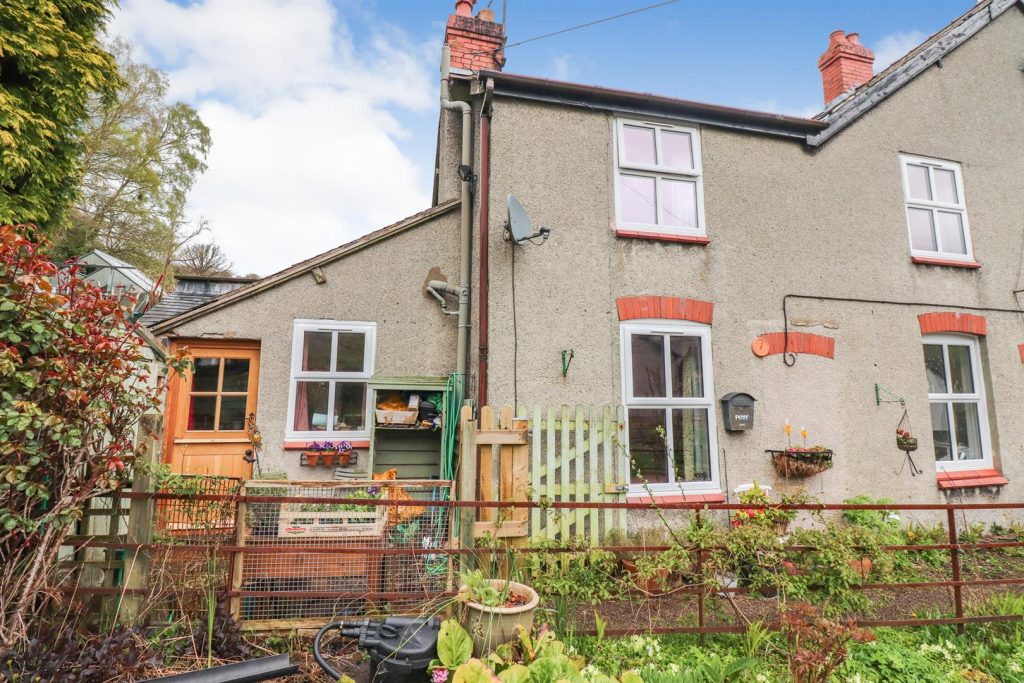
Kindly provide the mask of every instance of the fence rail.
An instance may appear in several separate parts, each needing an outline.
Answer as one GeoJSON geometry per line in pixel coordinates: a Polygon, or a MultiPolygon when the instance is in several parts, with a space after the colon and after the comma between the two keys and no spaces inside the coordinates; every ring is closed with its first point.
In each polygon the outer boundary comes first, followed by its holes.
{"type": "MultiPolygon", "coordinates": [[[[293,482],[253,482],[236,493],[183,495],[167,493],[120,492],[120,499],[157,501],[155,507],[177,524],[153,542],[141,543],[107,535],[71,539],[78,553],[95,548],[130,556],[141,554],[174,559],[183,569],[217,557],[225,570],[217,576],[218,588],[226,592],[238,617],[250,628],[273,629],[315,626],[332,617],[354,616],[386,609],[390,611],[433,609],[454,596],[453,559],[473,560],[508,552],[519,558],[535,553],[552,554],[579,552],[581,547],[619,552],[658,553],[670,546],[592,545],[588,531],[575,546],[551,545],[544,526],[536,537],[489,540],[485,547],[455,542],[450,521],[456,511],[489,511],[500,527],[502,510],[510,507],[528,514],[547,514],[552,507],[573,513],[581,508],[596,516],[604,512],[649,514],[651,503],[519,500],[461,501],[450,498],[448,482],[375,482],[406,489],[409,498],[353,496],[351,492],[373,484],[366,482],[325,483],[315,486],[293,482]],[[260,521],[291,509],[290,522],[317,522],[315,515],[352,505],[373,520],[382,509],[389,522],[368,537],[301,535],[293,537],[260,521]],[[213,524],[214,533],[203,533],[184,517],[188,513],[213,524]],[[260,488],[290,495],[254,495],[260,488]],[[220,521],[234,519],[235,528],[225,529],[220,521]]],[[[779,509],[812,512],[869,510],[886,511],[945,511],[946,542],[883,545],[883,551],[940,551],[948,554],[947,574],[940,580],[901,582],[870,582],[866,577],[856,588],[863,590],[907,591],[934,588],[949,589],[953,616],[910,619],[860,619],[864,626],[955,625],[1020,619],[1004,615],[967,615],[965,610],[963,589],[1024,585],[1024,575],[999,578],[964,578],[961,562],[965,553],[1024,547],[1024,539],[961,542],[958,515],[979,511],[1024,510],[1024,503],[864,504],[807,504],[775,505],[667,503],[657,507],[725,518],[734,510],[779,509]]],[[[672,592],[693,596],[698,608],[696,625],[651,626],[650,633],[726,633],[743,631],[743,624],[709,623],[705,603],[748,591],[742,586],[720,585],[711,590],[705,586],[683,586],[672,592]]],[[[72,590],[79,596],[123,596],[153,594],[153,577],[149,586],[76,585],[72,590]]],[[[636,632],[636,627],[621,629],[611,622],[606,635],[636,632]]],[[[815,548],[790,544],[784,549],[801,553],[815,548]]],[[[687,549],[698,558],[715,548],[691,548],[687,549]]]]}

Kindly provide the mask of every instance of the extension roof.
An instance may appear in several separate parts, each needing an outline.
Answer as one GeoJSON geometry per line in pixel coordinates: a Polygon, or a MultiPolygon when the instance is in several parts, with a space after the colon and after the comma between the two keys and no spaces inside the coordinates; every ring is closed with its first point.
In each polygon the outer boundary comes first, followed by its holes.
{"type": "Polygon", "coordinates": [[[188,322],[306,274],[316,268],[330,263],[382,241],[422,225],[430,220],[448,213],[458,208],[460,204],[460,199],[453,199],[405,218],[395,223],[370,233],[312,258],[302,261],[276,273],[229,292],[199,306],[175,315],[151,326],[151,330],[156,334],[163,334],[172,330],[175,326],[188,322]]]}

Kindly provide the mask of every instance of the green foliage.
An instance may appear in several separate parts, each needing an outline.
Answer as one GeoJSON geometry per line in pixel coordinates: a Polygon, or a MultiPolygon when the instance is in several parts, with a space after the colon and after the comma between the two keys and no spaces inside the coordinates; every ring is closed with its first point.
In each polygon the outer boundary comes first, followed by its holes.
{"type": "Polygon", "coordinates": [[[788,606],[781,614],[780,628],[786,644],[790,672],[795,683],[827,683],[831,675],[844,661],[848,653],[848,645],[853,642],[865,643],[874,640],[874,636],[868,631],[856,627],[852,619],[837,621],[826,619],[811,605],[805,603],[788,606]]]}
{"type": "Polygon", "coordinates": [[[34,222],[57,230],[65,224],[65,214],[76,193],[81,172],[82,126],[94,98],[109,104],[120,83],[114,58],[101,46],[98,37],[104,29],[114,3],[101,0],[4,0],[0,5],[0,224],[34,222]]]}
{"type": "Polygon", "coordinates": [[[62,234],[57,249],[63,258],[78,256],[97,246],[133,264],[154,276],[166,275],[177,252],[203,229],[203,225],[190,226],[184,217],[185,200],[196,179],[206,168],[205,160],[211,143],[210,132],[191,105],[167,102],[168,78],[156,69],[133,61],[129,45],[117,40],[110,46],[123,80],[111,104],[91,97],[82,133],[81,187],[70,214],[70,229],[62,234]]]}
{"type": "Polygon", "coordinates": [[[584,545],[569,541],[565,542],[542,540],[535,543],[538,548],[566,549],[571,552],[547,552],[543,550],[527,554],[520,563],[525,582],[535,589],[544,601],[550,601],[562,598],[571,598],[574,604],[596,604],[617,595],[617,583],[614,575],[616,564],[614,555],[608,551],[588,548],[584,545]]]}
{"type": "Polygon", "coordinates": [[[472,639],[466,631],[457,621],[449,619],[442,622],[437,642],[438,664],[449,669],[453,669],[467,662],[472,655],[473,643],[472,639]]]}
{"type": "MultiPolygon", "coordinates": [[[[0,558],[0,641],[22,640],[30,621],[46,607],[51,568],[59,548],[92,498],[118,488],[131,479],[133,464],[149,445],[136,439],[138,423],[145,413],[158,411],[165,383],[151,381],[143,343],[127,320],[131,305],[106,298],[96,287],[78,277],[74,269],[62,272],[45,256],[45,245],[34,244],[24,230],[0,226],[0,558]]],[[[184,356],[169,358],[172,370],[181,370],[189,364],[184,356]]]]}
{"type": "Polygon", "coordinates": [[[646,671],[642,672],[643,683],[727,683],[738,680],[742,674],[756,665],[757,660],[750,658],[735,659],[727,662],[716,654],[711,654],[707,660],[698,665],[680,669],[674,672],[670,670],[646,671]]]}
{"type": "Polygon", "coordinates": [[[486,578],[480,570],[474,570],[463,577],[464,588],[460,593],[459,599],[490,607],[494,607],[504,604],[508,597],[509,593],[507,580],[502,587],[502,582],[486,578]]]}
{"type": "Polygon", "coordinates": [[[923,681],[939,681],[945,677],[941,667],[919,650],[906,647],[897,643],[876,641],[868,643],[861,647],[855,648],[839,672],[843,680],[860,680],[866,683],[919,683],[923,681]]]}
{"type": "Polygon", "coordinates": [[[823,529],[799,529],[790,534],[790,542],[795,545],[806,546],[812,549],[791,556],[798,573],[788,581],[789,596],[799,599],[809,599],[822,607],[826,614],[837,615],[866,610],[870,607],[870,601],[857,587],[865,581],[865,560],[872,562],[871,573],[881,579],[891,572],[890,556],[881,550],[877,533],[862,527],[844,527],[834,524],[830,524],[823,529]]]}

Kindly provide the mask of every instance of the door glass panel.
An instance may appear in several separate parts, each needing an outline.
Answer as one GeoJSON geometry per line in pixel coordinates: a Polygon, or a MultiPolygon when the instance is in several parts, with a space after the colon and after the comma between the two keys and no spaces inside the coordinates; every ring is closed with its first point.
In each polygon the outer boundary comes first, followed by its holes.
{"type": "Polygon", "coordinates": [[[326,431],[328,424],[328,413],[329,383],[324,381],[309,382],[305,381],[297,381],[293,421],[293,427],[295,431],[326,431]]]}
{"type": "Polygon", "coordinates": [[[948,419],[948,405],[945,403],[931,403],[931,412],[932,434],[936,461],[951,461],[951,438],[948,419]]]}
{"type": "Polygon", "coordinates": [[[934,169],[933,176],[935,186],[936,198],[938,201],[955,204],[958,203],[958,199],[954,172],[949,170],[941,169],[934,169]]]}
{"type": "Polygon", "coordinates": [[[330,371],[332,332],[312,331],[304,331],[303,346],[302,371],[330,371]]]}
{"type": "Polygon", "coordinates": [[[672,411],[673,429],[673,447],[675,463],[675,476],[680,482],[711,481],[711,473],[708,419],[707,409],[678,409],[672,411]]]}
{"type": "Polygon", "coordinates": [[[621,204],[622,220],[626,222],[647,224],[652,225],[656,223],[655,202],[655,179],[651,177],[626,175],[621,175],[619,180],[620,184],[619,199],[621,204]]]}
{"type": "Polygon", "coordinates": [[[660,335],[649,335],[635,334],[630,335],[633,389],[633,397],[666,397],[664,353],[664,338],[660,335]]]}
{"type": "Polygon", "coordinates": [[[667,460],[666,427],[665,423],[666,411],[662,409],[638,409],[632,408],[628,410],[629,422],[629,451],[631,459],[631,473],[641,482],[659,483],[668,482],[667,460]]]}
{"type": "Polygon", "coordinates": [[[970,347],[959,345],[948,345],[949,365],[953,394],[973,394],[975,390],[973,380],[972,364],[970,347]]]}
{"type": "Polygon", "coordinates": [[[338,341],[336,372],[362,372],[364,368],[365,335],[361,333],[338,332],[338,341]]]}
{"type": "Polygon", "coordinates": [[[662,178],[661,183],[660,203],[661,211],[661,224],[682,227],[696,227],[696,186],[695,182],[671,180],[662,178]]]}
{"type": "Polygon", "coordinates": [[[677,397],[704,397],[702,370],[701,339],[695,336],[674,336],[670,337],[670,357],[672,377],[672,396],[677,397]]]}
{"type": "Polygon", "coordinates": [[[913,249],[926,251],[936,251],[937,249],[932,222],[933,218],[932,212],[928,210],[913,208],[908,208],[908,219],[910,228],[911,244],[913,249]]]}
{"type": "Polygon", "coordinates": [[[961,254],[967,253],[962,221],[962,217],[959,213],[940,211],[938,212],[939,230],[939,234],[943,252],[961,254]]]}
{"type": "Polygon", "coordinates": [[[947,387],[943,355],[943,349],[942,345],[927,344],[924,347],[924,357],[929,388],[928,391],[932,394],[942,394],[947,393],[947,387]]]}
{"type": "Polygon", "coordinates": [[[194,359],[194,366],[192,386],[192,391],[197,392],[216,392],[218,389],[218,383],[220,362],[220,358],[202,357],[194,359]]]}
{"type": "Polygon", "coordinates": [[[663,130],[661,136],[663,158],[661,163],[670,167],[692,169],[693,165],[691,139],[690,134],[686,133],[663,130]]]}
{"type": "Polygon", "coordinates": [[[191,396],[190,399],[187,430],[192,431],[212,431],[214,428],[214,424],[217,398],[214,396],[191,396]]]}
{"type": "Polygon", "coordinates": [[[623,126],[624,152],[624,162],[656,165],[654,129],[632,126],[623,126]]]}
{"type": "Polygon", "coordinates": [[[359,431],[365,429],[365,396],[366,384],[354,382],[337,382],[335,391],[334,431],[359,431]]]}
{"type": "Polygon", "coordinates": [[[952,403],[954,427],[956,437],[956,460],[976,460],[984,458],[981,445],[980,426],[978,414],[978,407],[976,403],[952,403]]]}
{"type": "Polygon", "coordinates": [[[226,358],[224,361],[224,373],[221,391],[228,392],[244,392],[248,390],[249,370],[250,359],[244,358],[240,359],[232,358],[226,358]]]}
{"type": "Polygon", "coordinates": [[[928,176],[928,171],[927,167],[911,164],[907,164],[907,174],[909,186],[909,196],[913,199],[928,200],[932,199],[928,176]]]}
{"type": "Polygon", "coordinates": [[[219,419],[218,430],[223,431],[243,431],[245,427],[247,396],[221,396],[221,407],[219,419]]]}

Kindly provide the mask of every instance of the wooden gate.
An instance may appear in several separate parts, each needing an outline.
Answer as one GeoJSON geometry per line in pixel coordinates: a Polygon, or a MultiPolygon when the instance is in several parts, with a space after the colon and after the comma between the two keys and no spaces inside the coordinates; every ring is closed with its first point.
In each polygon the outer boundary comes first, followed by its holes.
{"type": "MultiPolygon", "coordinates": [[[[460,469],[460,498],[464,500],[499,501],[531,500],[541,502],[624,502],[629,479],[629,463],[624,444],[623,410],[621,406],[563,406],[559,407],[520,409],[516,417],[510,407],[500,408],[496,425],[494,408],[487,406],[480,409],[479,426],[467,406],[463,409],[460,469]]],[[[463,514],[472,524],[459,525],[463,544],[486,534],[503,538],[529,537],[535,539],[566,540],[573,539],[598,545],[610,529],[626,527],[626,510],[558,509],[544,507],[536,510],[483,508],[475,515],[463,514]]]]}

